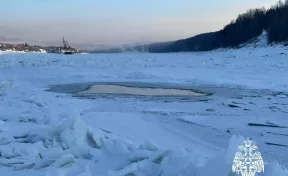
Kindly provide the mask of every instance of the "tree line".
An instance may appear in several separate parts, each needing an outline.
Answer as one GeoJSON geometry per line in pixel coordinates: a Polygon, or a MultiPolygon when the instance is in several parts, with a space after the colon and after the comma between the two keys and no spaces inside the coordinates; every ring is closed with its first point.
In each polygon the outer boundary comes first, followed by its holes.
{"type": "MultiPolygon", "coordinates": [[[[265,30],[268,35],[268,43],[288,41],[288,0],[285,0],[285,2],[280,1],[269,9],[261,8],[248,10],[247,12],[238,16],[237,19],[231,21],[231,23],[225,26],[222,30],[214,32],[201,34],[187,39],[180,40],[173,42],[151,44],[146,46],[149,52],[170,52],[193,51],[207,51],[219,48],[236,47],[243,43],[247,42],[254,38],[258,36],[265,30]]],[[[144,46],[138,46],[137,48],[144,47],[144,46]]]]}

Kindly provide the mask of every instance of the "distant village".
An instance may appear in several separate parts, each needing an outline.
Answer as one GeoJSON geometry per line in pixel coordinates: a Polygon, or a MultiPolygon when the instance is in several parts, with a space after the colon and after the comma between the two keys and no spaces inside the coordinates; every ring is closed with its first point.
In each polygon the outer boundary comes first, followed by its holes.
{"type": "Polygon", "coordinates": [[[76,49],[71,47],[65,39],[63,37],[63,46],[47,46],[31,45],[27,43],[20,43],[14,44],[4,43],[0,43],[0,51],[12,52],[19,53],[33,52],[42,53],[48,53],[65,54],[84,53],[85,51],[81,49],[76,49]]]}

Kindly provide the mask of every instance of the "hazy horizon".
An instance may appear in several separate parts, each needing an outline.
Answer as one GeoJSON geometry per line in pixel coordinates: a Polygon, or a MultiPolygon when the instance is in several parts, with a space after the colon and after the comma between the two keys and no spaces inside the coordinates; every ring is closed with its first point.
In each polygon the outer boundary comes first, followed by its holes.
{"type": "Polygon", "coordinates": [[[151,0],[142,1],[138,0],[126,0],[122,2],[102,1],[85,0],[81,1],[73,2],[66,0],[57,1],[45,0],[9,0],[1,3],[0,10],[0,41],[13,41],[37,43],[49,43],[54,44],[61,43],[61,38],[64,37],[71,43],[78,44],[93,44],[114,45],[143,42],[155,42],[176,40],[193,36],[200,33],[216,31],[222,28],[240,14],[251,8],[264,7],[269,7],[277,2],[277,0],[241,0],[230,1],[226,0],[214,0],[198,2],[194,2],[186,0],[173,1],[161,0],[155,2],[151,0]]]}

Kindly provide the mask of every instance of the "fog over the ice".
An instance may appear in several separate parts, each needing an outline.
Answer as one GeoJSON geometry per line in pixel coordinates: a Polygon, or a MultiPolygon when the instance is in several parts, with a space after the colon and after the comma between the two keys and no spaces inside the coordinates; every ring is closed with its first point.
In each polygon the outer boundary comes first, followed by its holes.
{"type": "Polygon", "coordinates": [[[26,41],[34,43],[60,43],[63,36],[71,43],[80,44],[88,43],[113,45],[114,44],[119,44],[143,42],[167,41],[189,37],[200,33],[218,30],[242,13],[250,8],[263,7],[269,7],[277,2],[277,0],[199,0],[123,0],[39,0],[12,0],[6,1],[2,0],[0,7],[0,41],[26,41]]]}

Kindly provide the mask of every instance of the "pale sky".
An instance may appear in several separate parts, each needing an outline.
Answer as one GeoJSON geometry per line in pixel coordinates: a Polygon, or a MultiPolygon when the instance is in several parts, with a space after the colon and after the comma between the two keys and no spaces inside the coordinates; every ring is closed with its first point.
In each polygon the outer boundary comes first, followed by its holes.
{"type": "Polygon", "coordinates": [[[263,7],[269,7],[278,0],[177,0],[2,0],[0,7],[0,40],[20,40],[37,43],[42,42],[60,43],[63,36],[71,43],[85,44],[83,43],[106,44],[110,45],[143,42],[168,41],[190,37],[200,33],[216,31],[220,29],[227,24],[239,14],[244,12],[250,8],[263,7]]]}

